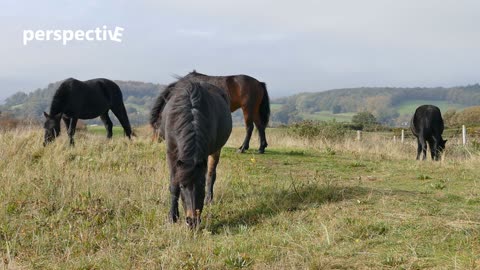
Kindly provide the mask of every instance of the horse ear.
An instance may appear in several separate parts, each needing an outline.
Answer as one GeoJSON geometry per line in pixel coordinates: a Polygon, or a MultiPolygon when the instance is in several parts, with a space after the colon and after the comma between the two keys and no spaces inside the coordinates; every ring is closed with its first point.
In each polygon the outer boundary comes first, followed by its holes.
{"type": "Polygon", "coordinates": [[[49,118],[50,118],[49,114],[44,111],[43,113],[44,117],[48,119],[49,118]]]}

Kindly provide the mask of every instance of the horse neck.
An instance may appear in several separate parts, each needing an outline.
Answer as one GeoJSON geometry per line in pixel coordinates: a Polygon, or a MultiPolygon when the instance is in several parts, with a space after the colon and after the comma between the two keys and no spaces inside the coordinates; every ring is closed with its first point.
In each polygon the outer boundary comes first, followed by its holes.
{"type": "Polygon", "coordinates": [[[66,101],[64,97],[66,96],[59,93],[60,89],[55,93],[55,94],[52,100],[50,108],[50,115],[57,115],[58,113],[62,113],[64,112],[64,108],[66,101]]]}

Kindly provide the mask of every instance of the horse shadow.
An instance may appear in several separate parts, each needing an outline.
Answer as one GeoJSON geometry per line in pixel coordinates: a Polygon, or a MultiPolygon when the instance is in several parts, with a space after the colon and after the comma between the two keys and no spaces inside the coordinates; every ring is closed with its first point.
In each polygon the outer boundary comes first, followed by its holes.
{"type": "Polygon", "coordinates": [[[225,217],[214,218],[211,224],[205,226],[213,234],[218,234],[222,232],[224,228],[228,227],[230,231],[234,230],[242,226],[252,226],[263,222],[264,220],[285,212],[292,212],[299,211],[311,208],[315,208],[326,203],[333,203],[365,196],[372,191],[370,189],[358,186],[349,187],[334,185],[325,185],[312,184],[299,187],[293,187],[287,190],[269,190],[262,192],[263,197],[255,202],[254,204],[246,205],[247,209],[235,211],[232,215],[225,217]]]}

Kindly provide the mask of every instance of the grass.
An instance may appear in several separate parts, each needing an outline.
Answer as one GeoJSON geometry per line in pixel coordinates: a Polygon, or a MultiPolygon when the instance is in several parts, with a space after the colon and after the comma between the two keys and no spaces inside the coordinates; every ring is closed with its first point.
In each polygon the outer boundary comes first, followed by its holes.
{"type": "Polygon", "coordinates": [[[439,107],[442,112],[446,112],[447,110],[452,109],[460,110],[466,107],[465,105],[459,104],[450,103],[446,101],[430,100],[413,100],[415,101],[411,101],[403,102],[395,106],[400,115],[408,114],[409,115],[413,115],[413,114],[418,107],[425,104],[430,104],[439,107]]]}
{"type": "Polygon", "coordinates": [[[334,119],[339,122],[350,122],[352,118],[356,113],[344,113],[334,114],[330,111],[322,111],[313,113],[310,114],[306,113],[300,114],[301,118],[307,120],[314,120],[325,121],[329,121],[334,119]]]}
{"type": "MultiPolygon", "coordinates": [[[[93,134],[106,136],[107,132],[104,126],[96,125],[98,126],[93,126],[89,125],[91,126],[87,126],[88,133],[89,132],[93,134]]],[[[122,127],[120,126],[114,126],[112,129],[113,136],[118,137],[120,137],[124,135],[124,131],[122,127]]]]}
{"type": "MultiPolygon", "coordinates": [[[[258,155],[252,150],[245,154],[237,154],[236,149],[243,139],[243,127],[234,130],[220,160],[213,204],[205,209],[201,228],[190,232],[183,223],[169,224],[166,219],[169,205],[168,176],[164,144],[151,142],[148,129],[137,129],[138,136],[130,142],[119,135],[109,141],[95,131],[77,133],[75,148],[69,147],[65,133],[55,143],[45,148],[41,146],[42,134],[38,129],[17,130],[0,133],[0,255],[3,259],[3,268],[22,269],[48,268],[53,269],[244,269],[480,269],[479,154],[460,147],[454,138],[450,138],[445,158],[442,162],[414,162],[415,150],[413,140],[401,145],[376,134],[365,134],[363,141],[345,140],[336,142],[312,141],[291,137],[283,129],[267,129],[269,144],[266,155],[258,155]]],[[[252,147],[259,146],[256,138],[251,143],[252,147]]]]}

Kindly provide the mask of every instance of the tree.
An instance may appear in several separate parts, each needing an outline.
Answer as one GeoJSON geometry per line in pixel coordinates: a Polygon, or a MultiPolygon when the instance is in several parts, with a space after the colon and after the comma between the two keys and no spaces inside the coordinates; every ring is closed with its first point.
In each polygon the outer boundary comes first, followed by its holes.
{"type": "Polygon", "coordinates": [[[332,113],[335,114],[341,113],[342,109],[343,108],[339,105],[334,105],[332,109],[332,113]]]}
{"type": "Polygon", "coordinates": [[[372,126],[377,124],[377,120],[373,114],[369,112],[365,111],[364,112],[360,112],[356,114],[352,117],[352,123],[360,129],[362,129],[366,127],[372,126]]]}

